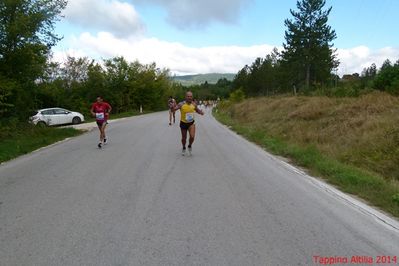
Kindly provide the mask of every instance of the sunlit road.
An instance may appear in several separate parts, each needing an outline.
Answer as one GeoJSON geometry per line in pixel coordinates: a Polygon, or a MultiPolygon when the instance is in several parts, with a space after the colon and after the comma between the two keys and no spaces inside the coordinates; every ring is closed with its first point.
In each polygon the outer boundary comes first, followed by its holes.
{"type": "Polygon", "coordinates": [[[108,132],[110,143],[101,150],[96,147],[98,134],[96,130],[12,161],[0,166],[0,265],[295,265],[312,265],[323,256],[350,260],[354,256],[367,256],[376,262],[378,256],[399,256],[399,235],[396,221],[389,224],[355,205],[351,201],[338,196],[305,175],[288,166],[219,124],[208,112],[204,117],[197,116],[197,137],[191,157],[181,157],[180,152],[180,133],[178,125],[168,126],[167,113],[163,112],[126,119],[110,124],[108,132]]]}

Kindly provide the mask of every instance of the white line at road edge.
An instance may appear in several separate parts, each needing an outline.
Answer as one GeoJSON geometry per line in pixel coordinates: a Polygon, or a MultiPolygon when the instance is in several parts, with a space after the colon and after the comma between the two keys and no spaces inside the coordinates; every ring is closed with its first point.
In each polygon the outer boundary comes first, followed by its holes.
{"type": "MultiPolygon", "coordinates": [[[[221,123],[216,119],[215,119],[211,113],[211,117],[220,125],[226,128],[230,132],[237,137],[245,140],[250,143],[263,152],[270,158],[286,167],[288,171],[289,170],[304,177],[312,184],[328,193],[334,197],[345,202],[357,210],[361,212],[374,218],[376,221],[399,234],[399,222],[378,210],[377,210],[372,207],[367,205],[351,196],[346,194],[332,186],[316,178],[309,175],[303,171],[292,165],[280,159],[254,143],[246,139],[240,135],[233,131],[227,126],[221,123]]],[[[10,160],[0,163],[0,166],[3,166],[16,160],[24,158],[29,156],[40,151],[70,140],[72,138],[66,138],[66,139],[59,141],[26,154],[10,160]]],[[[126,118],[112,120],[115,121],[126,119],[126,118]]]]}
{"type": "MultiPolygon", "coordinates": [[[[68,137],[66,138],[58,141],[48,145],[44,146],[32,151],[25,154],[23,154],[9,160],[1,162],[0,166],[3,166],[12,162],[25,158],[43,150],[48,149],[52,147],[68,141],[72,139],[74,137],[68,137]]],[[[81,123],[83,124],[74,125],[70,125],[59,127],[62,128],[74,128],[80,130],[82,130],[88,132],[92,131],[96,126],[95,124],[95,127],[91,125],[93,123],[81,123]],[[84,128],[78,128],[76,127],[80,125],[84,125],[86,127],[84,128]]]]}
{"type": "MultiPolygon", "coordinates": [[[[32,151],[25,154],[20,155],[15,158],[9,159],[11,160],[4,161],[0,163],[0,166],[4,166],[7,165],[12,162],[26,158],[36,153],[41,151],[52,147],[62,143],[68,141],[74,137],[69,137],[62,140],[53,143],[46,146],[44,146],[32,151]]],[[[69,125],[58,127],[61,128],[73,128],[84,131],[89,132],[97,128],[97,126],[96,122],[91,122],[87,123],[83,123],[74,125],[69,125]]],[[[121,118],[109,120],[111,124],[111,122],[115,122],[127,119],[132,117],[123,117],[125,118],[121,118]]]]}
{"type": "Polygon", "coordinates": [[[43,150],[45,150],[62,143],[70,140],[74,137],[70,137],[63,139],[53,143],[46,146],[44,146],[32,151],[25,154],[19,155],[19,156],[6,161],[1,162],[0,165],[0,166],[4,166],[16,161],[19,160],[26,158],[43,150]]]}
{"type": "Polygon", "coordinates": [[[321,189],[325,191],[331,195],[345,202],[359,211],[365,214],[372,216],[379,223],[384,225],[388,228],[399,233],[399,222],[378,210],[377,210],[370,206],[356,199],[351,196],[346,194],[332,186],[314,177],[310,176],[304,172],[297,168],[291,165],[286,162],[280,160],[272,155],[274,160],[277,160],[290,170],[308,179],[312,184],[321,189]]]}
{"type": "MultiPolygon", "coordinates": [[[[9,159],[11,160],[4,161],[0,163],[0,166],[4,166],[16,161],[16,160],[20,160],[28,157],[36,153],[68,141],[75,137],[69,137],[62,140],[53,143],[46,146],[44,146],[32,151],[25,154],[20,155],[15,158],[9,159]]],[[[91,122],[87,123],[83,123],[74,125],[69,125],[58,127],[61,128],[74,128],[78,130],[82,130],[88,132],[89,132],[97,128],[97,126],[96,122],[91,122]]],[[[131,117],[126,117],[115,119],[113,119],[109,120],[109,124],[112,124],[114,122],[116,122],[128,119],[133,117],[137,117],[138,116],[133,116],[131,117]]]]}
{"type": "Polygon", "coordinates": [[[394,232],[399,233],[399,222],[394,218],[389,217],[389,216],[381,211],[374,208],[347,194],[346,194],[321,180],[311,176],[294,166],[280,159],[267,151],[260,146],[248,140],[234,131],[233,131],[227,126],[221,123],[216,119],[214,118],[219,124],[227,129],[237,137],[241,138],[250,143],[263,152],[270,158],[286,167],[288,171],[289,170],[304,177],[306,179],[312,184],[316,187],[326,192],[337,199],[343,201],[358,211],[359,211],[374,218],[377,222],[383,225],[394,232]]]}

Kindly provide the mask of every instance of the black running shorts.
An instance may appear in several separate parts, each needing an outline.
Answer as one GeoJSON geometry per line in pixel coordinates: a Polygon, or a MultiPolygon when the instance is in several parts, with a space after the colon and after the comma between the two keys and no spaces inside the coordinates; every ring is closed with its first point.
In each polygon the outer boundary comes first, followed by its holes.
{"type": "Polygon", "coordinates": [[[99,128],[102,127],[103,124],[107,124],[109,123],[105,120],[97,120],[96,122],[99,128]]]}
{"type": "Polygon", "coordinates": [[[188,130],[190,127],[191,126],[194,124],[194,121],[190,122],[191,123],[186,123],[182,121],[180,121],[180,128],[186,130],[188,130]]]}

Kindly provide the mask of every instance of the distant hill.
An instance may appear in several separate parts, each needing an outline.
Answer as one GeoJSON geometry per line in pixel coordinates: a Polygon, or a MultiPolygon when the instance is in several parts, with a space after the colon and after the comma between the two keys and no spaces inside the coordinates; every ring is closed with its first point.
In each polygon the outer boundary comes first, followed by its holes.
{"type": "Polygon", "coordinates": [[[187,75],[180,76],[176,76],[172,77],[172,80],[180,83],[185,86],[198,85],[206,82],[206,81],[210,84],[216,84],[219,79],[224,78],[231,81],[233,80],[236,74],[230,73],[210,73],[208,74],[187,75]]]}

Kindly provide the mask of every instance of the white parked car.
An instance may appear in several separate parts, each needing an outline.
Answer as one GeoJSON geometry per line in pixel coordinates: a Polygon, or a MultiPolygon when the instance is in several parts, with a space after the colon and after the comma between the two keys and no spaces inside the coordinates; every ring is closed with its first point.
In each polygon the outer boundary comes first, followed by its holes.
{"type": "Polygon", "coordinates": [[[78,124],[84,121],[84,116],[80,113],[71,111],[61,108],[48,108],[46,109],[37,110],[34,115],[30,117],[30,122],[36,125],[45,125],[49,126],[67,124],[78,124]]]}

